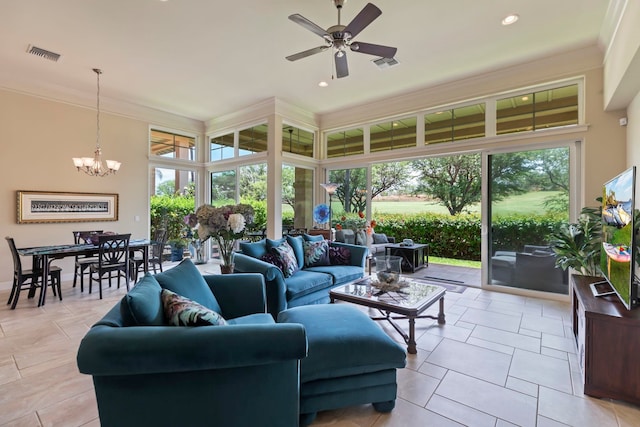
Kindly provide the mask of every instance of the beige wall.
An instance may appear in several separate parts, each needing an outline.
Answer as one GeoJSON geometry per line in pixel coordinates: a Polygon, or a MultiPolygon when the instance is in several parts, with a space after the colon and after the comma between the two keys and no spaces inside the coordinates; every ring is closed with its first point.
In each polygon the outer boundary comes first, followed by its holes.
{"type": "MultiPolygon", "coordinates": [[[[627,129],[627,166],[640,166],[640,93],[638,93],[632,101],[627,109],[627,118],[628,122],[627,129]]],[[[636,208],[640,208],[640,206],[636,206],[636,208]]]]}
{"type": "MultiPolygon", "coordinates": [[[[148,123],[108,114],[101,114],[101,142],[105,158],[118,160],[123,163],[118,175],[100,178],[77,172],[70,157],[91,156],[95,147],[96,131],[96,109],[87,109],[6,91],[0,91],[0,128],[2,132],[2,156],[0,160],[0,195],[2,207],[0,214],[0,225],[3,236],[12,236],[19,247],[38,245],[73,243],[72,230],[102,228],[109,231],[132,233],[132,238],[145,238],[148,233],[148,123]],[[119,193],[119,220],[114,222],[62,223],[56,224],[16,224],[16,190],[91,192],[119,193]],[[135,221],[137,215],[141,220],[135,221]]],[[[0,245],[0,286],[6,287],[11,279],[13,267],[8,245],[3,241],[0,245]]],[[[73,262],[69,259],[54,262],[63,268],[63,277],[72,278],[73,262]]]]}

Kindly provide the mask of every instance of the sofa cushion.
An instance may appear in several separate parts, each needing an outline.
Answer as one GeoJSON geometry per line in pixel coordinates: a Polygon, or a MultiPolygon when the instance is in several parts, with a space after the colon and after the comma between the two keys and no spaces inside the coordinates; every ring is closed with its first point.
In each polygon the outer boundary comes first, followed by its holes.
{"type": "Polygon", "coordinates": [[[351,257],[351,252],[349,248],[342,246],[329,246],[329,259],[331,265],[349,265],[351,257]]]}
{"type": "Polygon", "coordinates": [[[262,256],[268,252],[267,248],[267,244],[265,238],[257,242],[240,242],[239,247],[242,252],[243,253],[254,258],[261,259],[262,256]]]}
{"type": "Polygon", "coordinates": [[[304,241],[302,236],[286,236],[286,241],[292,248],[296,257],[297,263],[299,269],[304,267],[305,256],[304,251],[304,245],[303,247],[304,241]]]}
{"type": "Polygon", "coordinates": [[[294,252],[292,247],[284,240],[279,246],[272,248],[272,252],[279,257],[283,267],[282,268],[283,274],[285,278],[289,277],[295,273],[299,269],[297,260],[294,252]]]}
{"type": "Polygon", "coordinates": [[[335,265],[329,266],[321,266],[311,267],[304,270],[310,272],[323,273],[332,277],[333,284],[342,284],[347,282],[356,280],[363,277],[363,268],[359,266],[343,265],[339,266],[335,265]]]}
{"type": "Polygon", "coordinates": [[[278,323],[299,323],[305,326],[308,342],[308,356],[301,361],[300,380],[302,384],[321,379],[346,377],[404,367],[406,362],[405,349],[393,340],[367,315],[355,307],[345,304],[323,304],[297,307],[280,312],[278,316],[278,323]]]}
{"type": "Polygon", "coordinates": [[[385,244],[389,243],[388,237],[383,233],[373,233],[372,236],[373,240],[373,244],[385,244]]]}
{"type": "Polygon", "coordinates": [[[276,240],[267,238],[266,241],[266,247],[269,252],[272,248],[280,246],[283,242],[286,242],[286,237],[284,237],[276,240]]]}
{"type": "Polygon", "coordinates": [[[303,241],[304,255],[304,266],[307,267],[330,265],[329,254],[329,247],[327,241],[323,239],[319,241],[303,241]]]}
{"type": "Polygon", "coordinates": [[[168,289],[176,293],[192,300],[208,308],[217,312],[222,311],[215,297],[200,272],[190,259],[185,259],[176,266],[154,276],[163,289],[168,289]]]}
{"type": "Polygon", "coordinates": [[[357,245],[366,246],[367,242],[366,232],[362,230],[361,230],[357,232],[355,236],[355,244],[357,245]]]}
{"type": "Polygon", "coordinates": [[[144,277],[123,297],[120,303],[120,313],[126,326],[159,326],[164,325],[164,317],[161,296],[162,289],[160,285],[153,275],[146,273],[144,277]]]}
{"type": "Polygon", "coordinates": [[[324,289],[331,287],[333,284],[333,280],[331,275],[319,272],[315,272],[305,269],[297,271],[293,276],[286,279],[286,298],[289,300],[296,298],[324,289]]]}
{"type": "Polygon", "coordinates": [[[315,235],[303,234],[303,239],[306,241],[320,241],[324,240],[324,237],[321,235],[315,235]]]}
{"type": "Polygon", "coordinates": [[[268,313],[256,313],[228,320],[226,321],[230,325],[244,325],[267,324],[274,324],[275,321],[272,315],[268,313]]]}
{"type": "Polygon", "coordinates": [[[216,326],[227,325],[226,321],[220,314],[201,305],[196,302],[175,293],[167,289],[161,291],[162,302],[164,310],[164,314],[167,324],[174,326],[216,326]]]}

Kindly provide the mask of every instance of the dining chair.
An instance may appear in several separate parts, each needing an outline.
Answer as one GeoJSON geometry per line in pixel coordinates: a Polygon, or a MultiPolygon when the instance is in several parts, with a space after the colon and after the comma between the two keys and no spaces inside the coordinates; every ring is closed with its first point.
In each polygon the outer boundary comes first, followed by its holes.
{"type": "Polygon", "coordinates": [[[129,291],[130,271],[129,244],[131,234],[103,234],[98,236],[98,261],[89,266],[89,293],[91,293],[93,282],[97,282],[99,289],[100,299],[102,299],[102,281],[105,275],[108,275],[109,283],[109,287],[111,287],[113,274],[117,274],[117,284],[119,289],[121,277],[124,277],[127,289],[129,291]]]}
{"type": "MultiPolygon", "coordinates": [[[[21,258],[17,250],[14,239],[10,237],[5,237],[9,245],[13,257],[14,269],[12,289],[7,304],[11,304],[11,309],[15,309],[21,290],[29,288],[29,293],[28,297],[31,298],[35,295],[36,288],[41,287],[41,294],[43,291],[40,281],[42,277],[42,267],[39,263],[37,257],[33,257],[32,265],[32,269],[23,269],[21,258]]],[[[56,266],[51,266],[49,270],[49,275],[45,286],[51,285],[54,296],[58,296],[62,301],[61,284],[61,268],[56,266]]]]}
{"type": "MultiPolygon", "coordinates": [[[[153,269],[154,274],[157,274],[158,270],[163,273],[163,265],[162,267],[164,249],[166,245],[168,237],[168,233],[166,229],[159,229],[155,231],[152,241],[151,250],[148,259],[148,263],[146,271],[153,269]]],[[[132,259],[133,272],[132,270],[132,278],[134,282],[137,282],[138,274],[145,271],[144,266],[144,258],[136,257],[132,259]]]]}
{"type": "MultiPolygon", "coordinates": [[[[78,277],[80,277],[80,289],[82,293],[84,290],[84,276],[89,266],[97,261],[97,257],[88,255],[80,255],[75,257],[75,264],[73,286],[75,289],[78,277]]],[[[91,230],[89,231],[73,231],[74,241],[75,244],[94,244],[93,239],[99,234],[103,233],[103,230],[91,230]]]]}

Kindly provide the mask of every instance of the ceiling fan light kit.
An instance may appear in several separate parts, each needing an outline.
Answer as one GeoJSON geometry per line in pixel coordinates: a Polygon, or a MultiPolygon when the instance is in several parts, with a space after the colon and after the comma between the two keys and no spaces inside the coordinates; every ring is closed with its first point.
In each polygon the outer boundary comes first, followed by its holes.
{"type": "Polygon", "coordinates": [[[289,19],[323,38],[325,43],[324,45],[309,49],[286,57],[288,61],[295,61],[332,48],[334,57],[337,77],[341,78],[349,75],[346,53],[347,48],[356,53],[362,53],[377,56],[381,58],[394,58],[398,48],[356,41],[354,39],[358,34],[382,14],[381,10],[369,2],[347,26],[341,25],[341,10],[346,0],[332,0],[338,11],[338,24],[330,27],[326,30],[299,14],[290,14],[289,19]]]}

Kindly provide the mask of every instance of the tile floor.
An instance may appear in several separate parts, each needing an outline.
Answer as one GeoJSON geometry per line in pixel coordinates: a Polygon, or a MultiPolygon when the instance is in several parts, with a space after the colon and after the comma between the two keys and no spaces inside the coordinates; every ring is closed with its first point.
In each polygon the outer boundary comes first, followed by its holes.
{"type": "MultiPolygon", "coordinates": [[[[470,286],[463,294],[448,292],[445,301],[446,325],[439,326],[434,320],[422,319],[417,322],[418,354],[408,356],[407,368],[398,371],[398,397],[395,409],[389,414],[378,414],[368,405],[320,413],[313,426],[360,427],[462,426],[615,427],[640,426],[640,408],[629,404],[591,398],[582,394],[579,373],[570,326],[570,305],[559,302],[492,292],[470,286]]],[[[91,378],[78,373],[74,358],[79,342],[90,326],[118,301],[124,293],[123,289],[106,289],[102,302],[96,294],[82,294],[66,281],[63,285],[63,302],[54,299],[49,293],[45,307],[37,308],[32,300],[21,299],[13,312],[4,303],[0,307],[0,426],[99,426],[91,378]]],[[[218,265],[211,263],[201,266],[204,272],[218,272],[218,265]]],[[[479,275],[473,274],[461,280],[471,284],[479,284],[479,275]]],[[[433,276],[437,269],[435,265],[416,274],[433,276]]],[[[391,327],[379,323],[395,340],[400,338],[391,327]]],[[[1,290],[0,300],[6,301],[9,291],[1,290]]]]}

